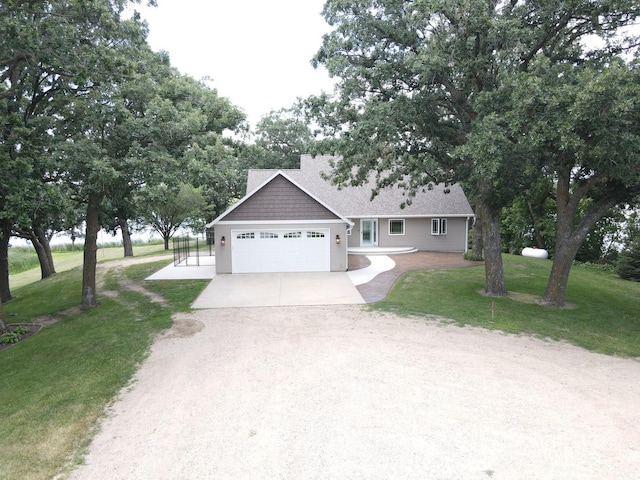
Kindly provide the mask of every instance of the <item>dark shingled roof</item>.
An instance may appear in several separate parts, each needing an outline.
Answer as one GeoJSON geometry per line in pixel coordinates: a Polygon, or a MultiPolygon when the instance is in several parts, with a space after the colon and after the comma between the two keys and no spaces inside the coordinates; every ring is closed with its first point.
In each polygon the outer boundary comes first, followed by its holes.
{"type": "MultiPolygon", "coordinates": [[[[433,189],[418,192],[412,200],[411,204],[402,209],[400,205],[408,199],[401,188],[393,187],[382,189],[374,199],[370,199],[374,181],[360,187],[345,187],[339,189],[321,176],[321,172],[330,173],[329,161],[336,158],[331,156],[318,156],[302,155],[301,160],[301,168],[282,170],[288,176],[312,194],[343,215],[350,218],[365,217],[450,216],[473,216],[473,211],[460,185],[455,184],[448,187],[450,193],[445,193],[445,185],[435,185],[433,189]]],[[[272,176],[278,170],[249,170],[246,193],[250,194],[272,176]]]]}

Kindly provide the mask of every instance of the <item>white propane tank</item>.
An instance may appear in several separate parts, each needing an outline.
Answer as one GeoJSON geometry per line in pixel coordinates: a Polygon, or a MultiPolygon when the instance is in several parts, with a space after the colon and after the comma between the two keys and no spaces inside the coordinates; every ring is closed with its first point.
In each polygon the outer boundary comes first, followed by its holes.
{"type": "Polygon", "coordinates": [[[547,250],[544,249],[525,247],[522,252],[522,256],[535,258],[546,259],[548,258],[548,254],[547,250]]]}

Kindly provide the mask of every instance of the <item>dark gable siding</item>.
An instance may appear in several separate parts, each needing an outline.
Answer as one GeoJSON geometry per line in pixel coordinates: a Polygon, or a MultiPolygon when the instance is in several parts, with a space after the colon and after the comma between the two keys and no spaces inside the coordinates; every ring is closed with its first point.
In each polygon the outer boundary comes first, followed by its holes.
{"type": "Polygon", "coordinates": [[[223,220],[228,221],[251,221],[274,220],[332,220],[340,218],[299,188],[283,177],[278,175],[270,182],[256,192],[241,205],[227,215],[223,220]]]}

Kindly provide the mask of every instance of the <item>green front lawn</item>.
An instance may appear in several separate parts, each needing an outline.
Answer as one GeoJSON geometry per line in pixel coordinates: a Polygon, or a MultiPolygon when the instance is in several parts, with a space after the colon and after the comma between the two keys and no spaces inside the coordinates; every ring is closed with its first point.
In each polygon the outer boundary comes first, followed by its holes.
{"type": "Polygon", "coordinates": [[[386,299],[375,304],[371,308],[406,315],[445,317],[458,324],[476,326],[518,334],[522,333],[565,341],[601,353],[640,358],[640,283],[624,281],[609,273],[593,270],[583,266],[575,266],[572,270],[566,298],[573,308],[555,309],[541,306],[535,303],[544,291],[551,267],[551,261],[508,255],[504,255],[506,283],[512,297],[493,299],[479,294],[484,285],[484,270],[483,266],[446,270],[409,272],[400,278],[386,299]]]}

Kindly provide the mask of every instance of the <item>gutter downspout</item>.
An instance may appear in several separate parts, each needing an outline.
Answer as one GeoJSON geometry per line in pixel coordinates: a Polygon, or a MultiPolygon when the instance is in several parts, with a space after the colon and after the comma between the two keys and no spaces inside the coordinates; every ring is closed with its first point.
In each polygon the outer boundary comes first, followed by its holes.
{"type": "Polygon", "coordinates": [[[344,244],[345,256],[345,264],[346,268],[345,271],[349,271],[349,251],[348,253],[349,243],[350,233],[349,233],[353,228],[355,224],[355,223],[351,221],[352,220],[348,218],[349,222],[346,227],[344,233],[344,239],[342,243],[344,244]]]}
{"type": "Polygon", "coordinates": [[[465,237],[464,252],[465,254],[468,250],[468,244],[469,224],[469,220],[473,218],[475,223],[475,215],[474,217],[468,216],[465,223],[465,237]]]}

